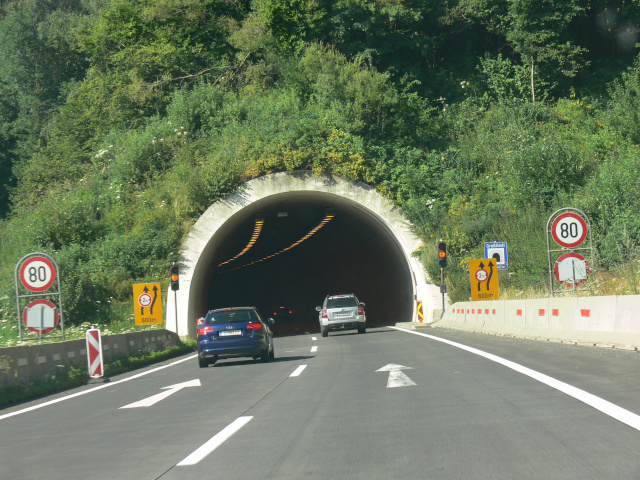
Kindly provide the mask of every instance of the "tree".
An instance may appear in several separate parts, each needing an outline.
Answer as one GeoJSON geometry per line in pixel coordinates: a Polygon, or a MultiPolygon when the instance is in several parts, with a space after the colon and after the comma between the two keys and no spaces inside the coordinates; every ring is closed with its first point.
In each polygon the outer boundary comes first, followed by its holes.
{"type": "Polygon", "coordinates": [[[0,13],[0,143],[2,147],[0,155],[0,216],[6,215],[9,209],[7,188],[14,184],[13,170],[18,173],[23,169],[24,159],[39,141],[42,130],[59,105],[65,86],[70,82],[83,76],[87,64],[83,56],[74,49],[72,33],[88,14],[80,0],[44,1],[22,0],[3,3],[0,13]]]}
{"type": "Polygon", "coordinates": [[[528,66],[530,71],[530,93],[532,102],[536,102],[536,94],[547,93],[559,86],[563,77],[566,79],[574,77],[585,64],[583,56],[586,50],[574,44],[566,35],[569,23],[577,16],[585,11],[585,7],[577,0],[565,0],[560,2],[553,0],[514,0],[510,2],[507,18],[509,22],[506,38],[512,44],[515,51],[520,54],[522,63],[528,66]]]}

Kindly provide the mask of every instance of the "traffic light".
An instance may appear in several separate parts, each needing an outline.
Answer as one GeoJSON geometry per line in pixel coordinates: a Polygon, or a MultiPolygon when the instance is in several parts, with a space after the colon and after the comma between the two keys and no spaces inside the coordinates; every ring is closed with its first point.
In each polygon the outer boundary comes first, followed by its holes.
{"type": "Polygon", "coordinates": [[[178,265],[173,264],[170,268],[170,281],[171,289],[176,292],[179,288],[179,269],[178,265]]]}
{"type": "Polygon", "coordinates": [[[438,242],[438,265],[442,268],[446,267],[447,259],[447,253],[446,242],[442,241],[438,242]]]}

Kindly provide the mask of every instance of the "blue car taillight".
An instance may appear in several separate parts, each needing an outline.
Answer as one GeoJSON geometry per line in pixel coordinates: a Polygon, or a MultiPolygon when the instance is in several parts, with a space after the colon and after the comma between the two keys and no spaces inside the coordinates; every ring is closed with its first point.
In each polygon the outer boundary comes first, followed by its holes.
{"type": "Polygon", "coordinates": [[[214,331],[213,327],[209,326],[205,326],[197,330],[198,335],[202,335],[206,336],[208,333],[212,333],[214,331]]]}

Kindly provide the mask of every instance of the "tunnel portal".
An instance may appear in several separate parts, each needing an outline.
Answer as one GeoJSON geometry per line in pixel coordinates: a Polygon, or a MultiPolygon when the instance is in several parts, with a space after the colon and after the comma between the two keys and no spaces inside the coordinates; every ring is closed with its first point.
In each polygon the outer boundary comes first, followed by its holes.
{"type": "Polygon", "coordinates": [[[181,269],[180,289],[174,299],[170,291],[167,300],[167,326],[176,325],[176,311],[179,336],[195,337],[195,321],[209,309],[245,305],[257,306],[264,316],[276,319],[274,330],[281,334],[319,331],[316,308],[328,294],[353,293],[365,304],[368,324],[389,324],[419,320],[418,314],[432,309],[434,289],[426,284],[421,266],[410,254],[420,244],[410,231],[410,226],[386,200],[368,186],[329,176],[317,177],[308,172],[292,174],[279,173],[253,180],[237,192],[213,205],[199,220],[185,242],[179,264],[181,269]],[[419,312],[417,300],[427,305],[419,312]]]}

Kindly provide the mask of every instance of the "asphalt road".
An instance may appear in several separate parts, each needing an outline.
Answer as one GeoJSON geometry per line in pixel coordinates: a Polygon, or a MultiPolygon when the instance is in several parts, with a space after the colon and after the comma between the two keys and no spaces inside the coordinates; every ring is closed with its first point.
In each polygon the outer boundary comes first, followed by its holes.
{"type": "Polygon", "coordinates": [[[463,333],[434,328],[412,333],[386,328],[369,328],[366,335],[349,332],[332,334],[327,338],[312,334],[275,338],[276,361],[269,363],[229,359],[203,370],[192,355],[116,378],[105,384],[91,385],[0,411],[0,479],[297,479],[640,479],[640,353],[553,344],[463,333]]]}

